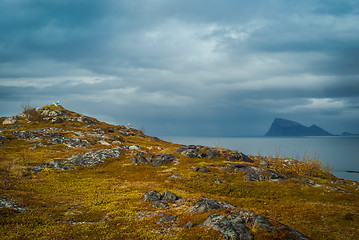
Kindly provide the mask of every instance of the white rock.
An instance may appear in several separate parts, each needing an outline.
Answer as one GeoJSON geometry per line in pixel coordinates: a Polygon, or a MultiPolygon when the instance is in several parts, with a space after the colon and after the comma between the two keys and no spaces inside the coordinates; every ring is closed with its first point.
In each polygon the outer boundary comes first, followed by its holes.
{"type": "Polygon", "coordinates": [[[6,118],[3,122],[3,124],[15,124],[17,122],[18,118],[17,116],[13,116],[13,117],[6,118]]]}
{"type": "Polygon", "coordinates": [[[111,144],[103,140],[99,140],[101,141],[97,142],[103,145],[107,146],[111,145],[111,144]]]}
{"type": "Polygon", "coordinates": [[[140,146],[136,145],[133,145],[129,146],[129,149],[132,150],[139,150],[142,148],[140,146]]]}

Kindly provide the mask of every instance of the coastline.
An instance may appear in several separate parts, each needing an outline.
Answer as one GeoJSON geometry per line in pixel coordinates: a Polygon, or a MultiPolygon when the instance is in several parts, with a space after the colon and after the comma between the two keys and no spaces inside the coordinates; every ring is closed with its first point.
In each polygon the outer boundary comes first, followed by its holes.
{"type": "Polygon", "coordinates": [[[317,136],[313,137],[309,136],[293,137],[270,137],[266,136],[230,137],[204,137],[182,136],[160,136],[159,138],[173,143],[191,145],[201,145],[213,147],[222,147],[240,151],[246,154],[252,155],[273,156],[277,154],[284,158],[302,159],[304,155],[313,155],[322,160],[324,164],[328,164],[333,170],[333,174],[338,177],[348,180],[359,181],[359,164],[354,157],[359,155],[359,149],[357,149],[359,142],[359,136],[317,136]],[[336,156],[340,156],[339,160],[336,156]]]}

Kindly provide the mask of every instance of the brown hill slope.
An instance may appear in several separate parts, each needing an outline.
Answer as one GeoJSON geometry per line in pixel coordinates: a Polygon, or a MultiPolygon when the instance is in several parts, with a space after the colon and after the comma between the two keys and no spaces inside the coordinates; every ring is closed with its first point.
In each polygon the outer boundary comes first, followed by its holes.
{"type": "Polygon", "coordinates": [[[27,116],[23,114],[10,118],[0,118],[0,175],[0,234],[3,239],[222,239],[353,239],[358,235],[359,219],[359,190],[357,182],[338,179],[325,170],[317,159],[305,159],[301,161],[258,156],[248,156],[239,152],[202,146],[183,146],[163,141],[130,127],[111,125],[65,109],[61,106],[49,105],[27,116]]]}

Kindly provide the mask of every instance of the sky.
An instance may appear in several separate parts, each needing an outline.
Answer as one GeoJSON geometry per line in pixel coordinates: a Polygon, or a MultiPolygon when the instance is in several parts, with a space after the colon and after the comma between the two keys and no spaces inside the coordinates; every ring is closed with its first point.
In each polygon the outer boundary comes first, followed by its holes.
{"type": "Polygon", "coordinates": [[[334,134],[340,134],[345,131],[359,134],[359,1],[355,0],[190,0],[0,0],[0,116],[12,116],[21,112],[21,105],[26,101],[38,107],[58,101],[65,108],[114,124],[130,124],[136,128],[143,129],[147,135],[158,136],[259,136],[264,135],[276,117],[292,120],[307,126],[315,124],[334,134]]]}

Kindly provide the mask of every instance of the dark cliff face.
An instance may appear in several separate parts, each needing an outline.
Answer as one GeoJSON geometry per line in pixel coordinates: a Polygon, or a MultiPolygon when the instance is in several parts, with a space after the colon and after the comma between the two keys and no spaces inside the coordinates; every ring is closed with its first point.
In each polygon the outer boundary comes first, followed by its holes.
{"type": "Polygon", "coordinates": [[[280,118],[276,118],[273,122],[270,128],[266,134],[264,135],[267,136],[332,136],[334,135],[330,133],[319,127],[315,125],[310,126],[312,127],[307,127],[300,124],[296,122],[280,118]]]}

